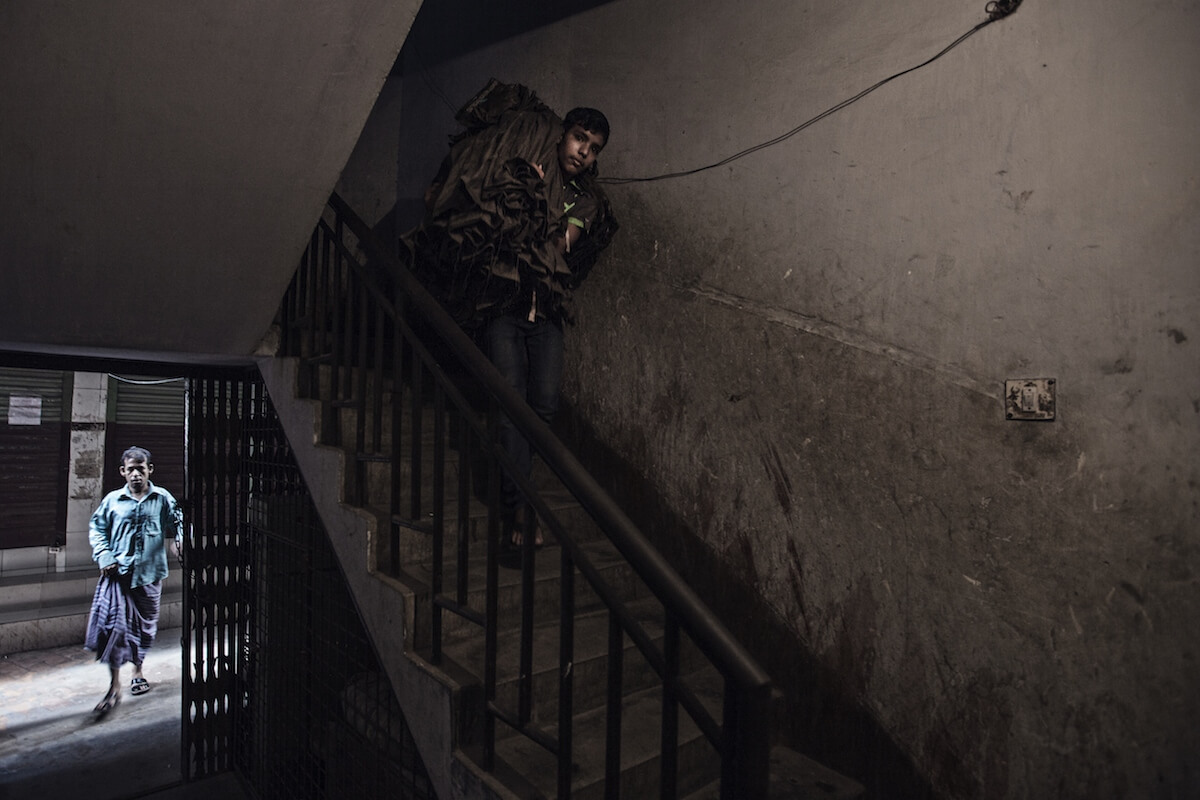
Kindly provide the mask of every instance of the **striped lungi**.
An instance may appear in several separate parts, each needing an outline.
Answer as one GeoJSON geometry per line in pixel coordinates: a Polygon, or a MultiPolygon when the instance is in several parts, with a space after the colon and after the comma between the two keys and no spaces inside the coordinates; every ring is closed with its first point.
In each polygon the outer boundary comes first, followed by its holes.
{"type": "Polygon", "coordinates": [[[96,653],[96,659],[116,669],[127,663],[141,664],[156,635],[160,611],[161,581],[137,587],[131,587],[131,575],[122,575],[115,578],[100,575],[89,616],[84,647],[96,653]]]}

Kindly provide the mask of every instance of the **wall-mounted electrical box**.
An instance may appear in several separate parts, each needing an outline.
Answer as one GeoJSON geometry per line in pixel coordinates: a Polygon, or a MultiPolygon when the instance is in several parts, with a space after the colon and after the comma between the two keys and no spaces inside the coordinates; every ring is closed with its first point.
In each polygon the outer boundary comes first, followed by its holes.
{"type": "Polygon", "coordinates": [[[1046,421],[1055,419],[1056,409],[1056,380],[1052,378],[1038,378],[1034,379],[1013,379],[1005,381],[1005,408],[1006,418],[1010,420],[1023,420],[1046,421]]]}

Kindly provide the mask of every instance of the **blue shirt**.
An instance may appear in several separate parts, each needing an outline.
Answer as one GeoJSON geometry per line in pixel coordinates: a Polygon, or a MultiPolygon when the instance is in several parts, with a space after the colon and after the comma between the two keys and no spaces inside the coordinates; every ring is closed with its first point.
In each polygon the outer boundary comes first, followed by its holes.
{"type": "Polygon", "coordinates": [[[93,550],[93,559],[101,569],[116,563],[122,576],[132,574],[132,587],[155,583],[168,575],[166,540],[169,535],[178,543],[182,540],[182,511],[173,496],[167,491],[150,483],[148,492],[140,501],[129,495],[127,486],[109,493],[91,517],[88,536],[93,550]]]}

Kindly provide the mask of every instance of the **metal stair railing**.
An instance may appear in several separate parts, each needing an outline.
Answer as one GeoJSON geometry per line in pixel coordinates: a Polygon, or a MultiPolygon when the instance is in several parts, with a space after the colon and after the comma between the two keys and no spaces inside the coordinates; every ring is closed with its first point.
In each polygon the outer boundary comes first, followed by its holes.
{"type": "Polygon", "coordinates": [[[602,601],[609,614],[605,798],[619,798],[624,640],[628,636],[660,678],[663,690],[659,787],[662,798],[677,797],[678,707],[683,707],[720,756],[721,799],[766,797],[768,769],[770,681],[765,672],[547,426],[504,380],[488,359],[399,259],[383,247],[365,224],[335,192],[317,226],[280,308],[281,356],[298,357],[303,391],[322,400],[324,442],[353,452],[353,476],[347,480],[347,502],[364,505],[370,463],[384,463],[389,469],[389,571],[401,573],[401,533],[406,529],[430,536],[432,549],[429,628],[414,635],[427,642],[432,663],[443,661],[443,612],[450,612],[484,629],[482,767],[495,769],[497,720],[548,749],[557,759],[557,796],[565,800],[571,793],[573,742],[572,710],[576,571],[602,601]],[[520,473],[497,441],[497,415],[505,413],[665,609],[661,649],[535,486],[520,473]],[[502,708],[496,700],[501,513],[497,487],[501,468],[513,475],[527,502],[521,561],[521,632],[517,708],[502,708]],[[561,548],[557,731],[553,732],[531,721],[535,519],[541,519],[561,548]],[[445,486],[448,445],[464,460],[474,451],[487,456],[486,588],[483,611],[468,604],[470,474],[459,468],[454,531],[446,531],[445,486]],[[680,675],[681,630],[723,677],[724,698],[720,721],[711,715],[680,675]],[[338,408],[354,409],[354,442],[341,442],[338,408]],[[425,487],[425,444],[433,447],[431,485],[425,487]],[[447,543],[455,548],[449,576],[443,564],[447,543]],[[386,394],[391,394],[390,420],[384,420],[386,394]],[[432,417],[432,438],[426,443],[427,417],[432,417]],[[387,448],[382,430],[392,426],[387,448]]]}

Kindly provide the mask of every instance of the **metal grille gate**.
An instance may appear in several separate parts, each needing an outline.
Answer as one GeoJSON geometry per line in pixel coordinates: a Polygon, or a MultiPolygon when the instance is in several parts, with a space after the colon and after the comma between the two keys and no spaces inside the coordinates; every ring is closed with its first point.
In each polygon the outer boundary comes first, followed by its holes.
{"type": "Polygon", "coordinates": [[[252,394],[263,390],[241,375],[191,378],[188,393],[187,493],[184,518],[189,530],[185,544],[183,718],[183,759],[186,780],[204,777],[234,769],[235,728],[248,693],[246,677],[246,651],[249,595],[247,585],[252,579],[251,566],[240,523],[248,486],[240,466],[244,459],[243,421],[251,404],[252,394]]]}
{"type": "Polygon", "coordinates": [[[262,383],[252,378],[217,380],[194,380],[190,392],[190,456],[195,473],[191,477],[193,542],[188,556],[189,627],[185,655],[191,676],[185,683],[185,757],[190,779],[236,767],[260,798],[435,798],[408,727],[356,609],[325,532],[262,383]]]}

